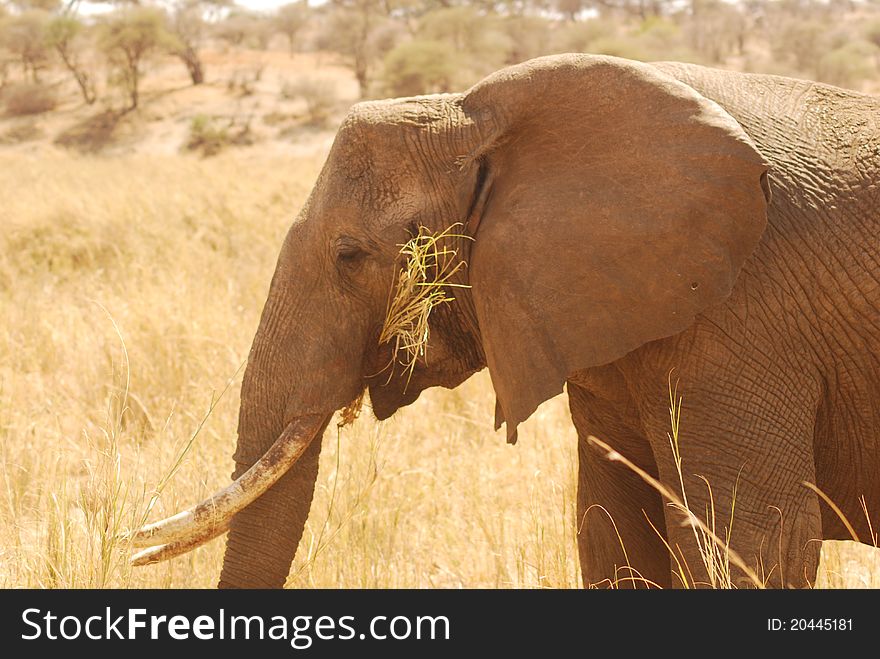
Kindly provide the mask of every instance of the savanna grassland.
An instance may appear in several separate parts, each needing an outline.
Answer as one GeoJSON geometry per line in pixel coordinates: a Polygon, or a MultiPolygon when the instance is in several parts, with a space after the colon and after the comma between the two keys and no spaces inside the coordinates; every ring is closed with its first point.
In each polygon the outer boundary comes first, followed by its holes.
{"type": "MultiPolygon", "coordinates": [[[[135,155],[106,159],[65,155],[0,155],[0,371],[0,587],[212,587],[222,560],[223,539],[168,563],[133,570],[126,565],[127,549],[115,534],[138,524],[158,487],[151,520],[179,511],[228,481],[235,435],[240,377],[283,234],[317,175],[323,155],[285,157],[251,151],[226,153],[206,161],[189,156],[135,155]]],[[[484,372],[454,391],[433,390],[389,421],[379,424],[366,413],[351,427],[327,430],[312,513],[287,585],[296,587],[576,587],[579,583],[575,534],[575,438],[563,397],[550,401],[523,427],[519,444],[510,447],[491,428],[493,396],[484,372]]],[[[820,584],[853,587],[880,586],[878,551],[848,543],[825,543],[820,584]]],[[[687,426],[686,393],[681,425],[687,426]]]]}

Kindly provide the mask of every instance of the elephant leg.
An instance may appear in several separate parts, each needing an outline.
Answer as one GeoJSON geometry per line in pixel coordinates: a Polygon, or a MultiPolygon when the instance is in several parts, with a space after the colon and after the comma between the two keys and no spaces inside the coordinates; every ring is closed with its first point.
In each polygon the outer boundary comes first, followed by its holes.
{"type": "Polygon", "coordinates": [[[848,524],[844,523],[830,506],[822,503],[823,532],[824,540],[852,540],[854,534],[863,543],[875,545],[874,535],[880,528],[880,480],[877,475],[880,464],[880,413],[874,401],[880,401],[880,382],[872,383],[869,374],[859,373],[856,367],[836,377],[838,383],[819,410],[815,443],[817,485],[834,503],[842,513],[848,524]]]}
{"type": "Polygon", "coordinates": [[[660,535],[666,533],[660,496],[636,475],[621,465],[608,460],[600,450],[588,442],[589,435],[597,436],[651,472],[656,472],[649,443],[623,420],[614,405],[593,395],[586,389],[569,382],[568,392],[571,415],[579,437],[579,469],[577,503],[577,535],[582,577],[584,587],[609,586],[625,588],[666,587],[671,586],[670,557],[660,535]]]}
{"type": "MultiPolygon", "coordinates": [[[[745,356],[708,370],[704,359],[675,371],[682,399],[678,443],[681,460],[679,471],[670,443],[671,427],[666,377],[669,369],[646,371],[643,367],[626,380],[633,386],[641,386],[640,403],[642,418],[651,443],[662,483],[681,496],[681,477],[689,510],[711,527],[721,543],[707,542],[711,552],[701,550],[693,528],[680,511],[666,505],[667,536],[680,562],[673,565],[676,573],[685,574],[690,585],[703,586],[725,582],[727,543],[762,583],[772,587],[804,587],[814,584],[821,546],[822,528],[818,496],[803,483],[816,483],[813,442],[816,409],[820,393],[818,386],[803,374],[757,361],[752,362],[745,356]]],[[[734,586],[749,586],[748,574],[730,563],[730,580],[734,586]]]]}
{"type": "MultiPolygon", "coordinates": [[[[278,482],[252,503],[233,517],[228,537],[226,551],[218,588],[281,588],[285,583],[308,516],[317,476],[321,446],[321,433],[313,441],[294,466],[278,482]]],[[[233,479],[248,469],[250,464],[238,462],[233,479]]]]}

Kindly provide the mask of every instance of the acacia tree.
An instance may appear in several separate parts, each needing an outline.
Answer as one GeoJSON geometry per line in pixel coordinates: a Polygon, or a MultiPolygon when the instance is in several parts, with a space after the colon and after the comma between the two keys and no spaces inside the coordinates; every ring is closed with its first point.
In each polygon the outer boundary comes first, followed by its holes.
{"type": "Polygon", "coordinates": [[[10,55],[5,46],[5,23],[8,17],[8,12],[4,4],[0,4],[0,90],[4,89],[8,81],[10,65],[12,61],[10,55]]]}
{"type": "Polygon", "coordinates": [[[865,28],[865,34],[867,41],[880,48],[880,20],[875,20],[865,28]]]}
{"type": "Polygon", "coordinates": [[[169,18],[168,29],[173,38],[170,47],[171,53],[182,61],[188,72],[193,85],[198,85],[203,83],[205,79],[205,68],[200,52],[207,35],[206,14],[209,19],[221,9],[233,5],[232,0],[179,0],[174,6],[169,18]]]}
{"type": "Polygon", "coordinates": [[[308,7],[307,0],[300,0],[300,1],[287,4],[280,7],[276,13],[274,20],[277,30],[283,34],[287,38],[290,53],[292,56],[295,50],[297,36],[308,21],[308,7]]]}
{"type": "Polygon", "coordinates": [[[254,11],[233,11],[225,18],[214,26],[214,33],[217,37],[231,46],[237,47],[242,46],[254,47],[264,51],[268,46],[273,29],[267,17],[254,11]]]}
{"type": "Polygon", "coordinates": [[[734,53],[743,54],[748,28],[746,16],[740,8],[719,0],[701,0],[699,11],[691,16],[688,22],[688,35],[691,46],[710,62],[723,62],[727,55],[734,53]]]}
{"type": "Polygon", "coordinates": [[[169,30],[175,39],[170,51],[183,62],[189,74],[193,85],[203,84],[205,77],[204,67],[199,51],[205,36],[205,23],[203,19],[201,4],[198,0],[185,0],[174,8],[169,21],[169,30]]]}
{"type": "Polygon", "coordinates": [[[46,43],[46,29],[50,15],[45,10],[39,9],[28,9],[17,15],[9,17],[3,21],[3,28],[0,37],[2,44],[20,63],[25,77],[29,74],[34,83],[39,82],[39,71],[46,66],[49,52],[46,43]]]}
{"type": "Polygon", "coordinates": [[[82,51],[81,38],[84,26],[78,19],[71,15],[54,16],[49,22],[46,31],[46,42],[58,55],[64,65],[73,77],[79,88],[85,102],[90,105],[94,103],[97,98],[93,79],[80,59],[82,51]]]}
{"type": "MultiPolygon", "coordinates": [[[[590,0],[584,3],[587,8],[591,8],[596,10],[602,15],[613,13],[620,13],[639,18],[643,20],[651,16],[658,16],[664,13],[667,4],[671,5],[670,0],[590,0]]],[[[694,4],[698,4],[701,0],[693,0],[694,4]]]]}
{"type": "Polygon", "coordinates": [[[368,89],[370,68],[382,53],[377,43],[376,37],[378,29],[385,20],[385,16],[392,10],[390,3],[382,0],[331,0],[333,8],[321,37],[322,45],[344,56],[348,65],[352,68],[358,83],[361,97],[365,97],[368,89]]]}
{"type": "Polygon", "coordinates": [[[579,15],[586,9],[589,4],[588,0],[556,0],[554,4],[557,11],[561,13],[567,21],[576,21],[579,15]]]}
{"type": "Polygon", "coordinates": [[[165,15],[157,9],[138,7],[116,10],[102,25],[99,44],[115,74],[116,82],[122,86],[129,98],[129,111],[137,108],[139,101],[139,88],[142,75],[141,65],[146,57],[161,48],[170,46],[172,42],[165,26],[165,15]]]}

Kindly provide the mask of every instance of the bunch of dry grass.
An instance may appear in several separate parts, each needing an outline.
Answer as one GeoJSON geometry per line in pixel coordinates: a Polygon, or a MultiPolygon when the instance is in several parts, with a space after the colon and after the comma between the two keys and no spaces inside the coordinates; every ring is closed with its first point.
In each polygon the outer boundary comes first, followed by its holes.
{"type": "Polygon", "coordinates": [[[363,389],[353,400],[340,411],[338,426],[340,428],[350,425],[359,417],[363,405],[366,389],[363,389]]]}
{"type": "MultiPolygon", "coordinates": [[[[724,538],[720,537],[716,521],[715,499],[709,481],[702,475],[698,476],[707,486],[708,504],[705,513],[705,524],[695,515],[688,500],[684,479],[679,439],[682,398],[678,394],[678,383],[672,384],[670,373],[669,392],[669,407],[671,431],[668,436],[681,492],[681,501],[671,500],[669,504],[681,512],[692,530],[700,556],[709,579],[709,585],[715,589],[736,589],[731,570],[731,563],[740,568],[754,587],[763,588],[764,584],[755,572],[731,549],[730,545],[737,495],[737,482],[733,487],[728,525],[724,529],[724,538]]],[[[688,584],[689,569],[679,561],[673,552],[671,552],[676,564],[678,575],[682,583],[689,586],[695,585],[692,576],[688,584]]]]}
{"type": "Polygon", "coordinates": [[[459,251],[455,246],[461,240],[471,238],[455,231],[462,224],[456,223],[441,232],[432,234],[426,227],[419,227],[418,233],[401,246],[400,254],[404,256],[405,262],[399,273],[389,301],[386,317],[379,339],[379,343],[393,342],[393,358],[386,368],[392,368],[389,379],[393,376],[393,366],[396,360],[404,369],[408,382],[418,358],[425,356],[430,333],[429,319],[432,309],[455,300],[449,293],[450,288],[468,288],[466,284],[453,282],[453,278],[467,264],[459,256],[459,251]]]}

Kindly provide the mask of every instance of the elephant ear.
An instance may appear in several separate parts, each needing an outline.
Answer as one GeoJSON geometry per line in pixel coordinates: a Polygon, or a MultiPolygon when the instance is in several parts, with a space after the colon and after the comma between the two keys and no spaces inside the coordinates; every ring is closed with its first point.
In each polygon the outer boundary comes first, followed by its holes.
{"type": "Polygon", "coordinates": [[[609,363],[648,342],[684,331],[699,313],[729,297],[741,267],[764,233],[769,195],[764,160],[737,122],[716,104],[651,66],[611,57],[567,56],[542,58],[497,72],[474,87],[461,100],[464,124],[473,137],[462,168],[479,171],[468,214],[474,237],[469,274],[478,324],[496,396],[496,428],[506,421],[509,441],[515,441],[517,427],[543,402],[562,391],[566,379],[581,369],[609,363]]]}

